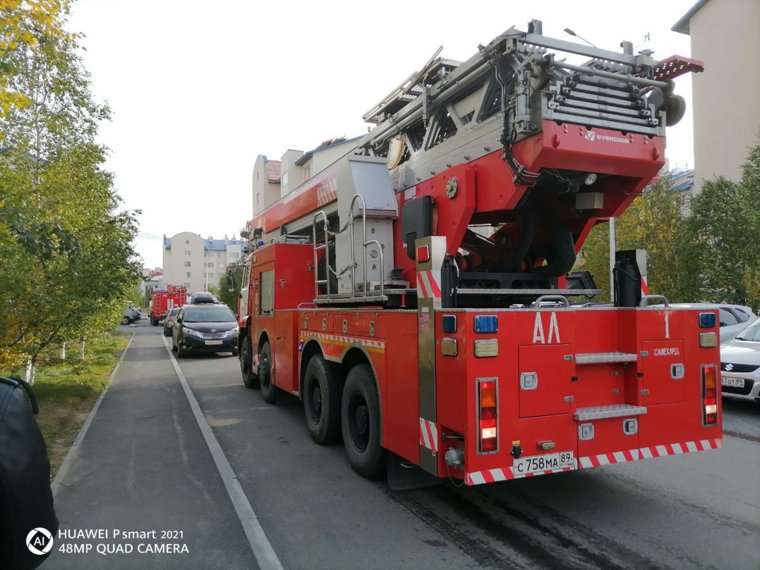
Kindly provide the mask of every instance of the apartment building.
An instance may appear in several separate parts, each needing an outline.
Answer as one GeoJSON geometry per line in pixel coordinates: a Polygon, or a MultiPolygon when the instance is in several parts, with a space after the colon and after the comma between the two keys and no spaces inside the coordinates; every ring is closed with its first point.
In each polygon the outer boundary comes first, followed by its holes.
{"type": "Polygon", "coordinates": [[[163,283],[169,285],[185,285],[190,292],[201,291],[207,291],[212,287],[218,287],[220,278],[225,274],[228,265],[239,261],[244,255],[244,248],[247,242],[237,239],[233,239],[226,236],[222,239],[204,238],[194,232],[181,232],[170,237],[164,236],[163,257],[163,283]]]}
{"type": "Polygon", "coordinates": [[[673,26],[672,30],[689,35],[691,42],[691,56],[704,62],[705,72],[692,75],[694,127],[694,192],[698,193],[704,181],[720,176],[732,181],[740,181],[742,164],[746,159],[750,148],[760,143],[760,77],[757,60],[760,51],[760,0],[700,0],[673,26]]]}

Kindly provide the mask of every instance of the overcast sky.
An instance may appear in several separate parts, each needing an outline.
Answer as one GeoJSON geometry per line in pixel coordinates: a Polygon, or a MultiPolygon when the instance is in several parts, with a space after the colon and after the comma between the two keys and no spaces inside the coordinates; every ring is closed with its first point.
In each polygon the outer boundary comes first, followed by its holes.
{"type": "MultiPolygon", "coordinates": [[[[421,67],[440,45],[443,57],[463,61],[513,24],[524,31],[530,18],[542,19],[544,35],[573,40],[562,31],[567,26],[597,46],[617,50],[622,39],[631,40],[637,49],[653,49],[655,58],[690,54],[689,37],[669,30],[691,7],[696,0],[583,0],[419,1],[345,2],[326,0],[307,2],[232,0],[75,0],[68,29],[84,33],[84,62],[91,74],[96,98],[111,105],[114,120],[101,126],[101,142],[112,150],[107,167],[116,174],[116,187],[127,208],[142,210],[136,248],[149,268],[162,265],[162,236],[189,231],[216,238],[237,236],[251,215],[251,172],[258,153],[277,161],[286,149],[310,150],[329,137],[362,135],[368,129],[360,117],[411,73],[421,67]]],[[[669,130],[667,155],[671,166],[692,166],[691,80],[680,78],[676,90],[690,104],[685,119],[669,130]]]]}

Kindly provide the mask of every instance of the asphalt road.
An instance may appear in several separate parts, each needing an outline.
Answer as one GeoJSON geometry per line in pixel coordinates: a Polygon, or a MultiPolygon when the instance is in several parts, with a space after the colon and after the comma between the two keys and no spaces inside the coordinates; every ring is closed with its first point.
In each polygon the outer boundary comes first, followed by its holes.
{"type": "MultiPolygon", "coordinates": [[[[211,355],[180,360],[180,367],[271,544],[285,568],[675,568],[760,569],[760,404],[724,402],[724,437],[722,449],[476,487],[460,487],[451,483],[423,490],[392,492],[384,483],[366,481],[350,470],[340,445],[321,447],[311,443],[298,399],[281,393],[275,407],[264,403],[257,391],[243,388],[236,357],[211,355]]],[[[192,550],[200,558],[141,557],[139,567],[131,557],[109,558],[108,568],[170,567],[181,558],[187,567],[253,568],[255,564],[247,554],[248,545],[194,427],[183,424],[187,456],[174,483],[192,506],[196,520],[181,519],[188,529],[207,528],[208,536],[194,534],[192,550]],[[209,559],[201,554],[209,544],[216,544],[209,559]],[[187,471],[189,462],[199,462],[198,470],[187,471]],[[219,558],[225,548],[231,555],[219,558]]],[[[161,370],[162,396],[172,396],[164,405],[182,422],[188,401],[164,370],[171,365],[158,327],[136,327],[135,360],[142,354],[152,354],[151,366],[161,370]]],[[[128,520],[133,525],[166,509],[154,491],[150,503],[140,495],[120,497],[133,502],[128,520]]],[[[84,528],[93,518],[93,504],[77,505],[70,496],[61,520],[84,528]]],[[[138,453],[146,433],[126,427],[124,452],[138,453]]],[[[98,559],[79,557],[80,567],[107,567],[87,564],[98,559]]],[[[107,524],[113,510],[97,516],[98,524],[107,524]]],[[[60,556],[44,566],[55,568],[60,556]]],[[[136,378],[130,389],[147,380],[136,378]]]]}

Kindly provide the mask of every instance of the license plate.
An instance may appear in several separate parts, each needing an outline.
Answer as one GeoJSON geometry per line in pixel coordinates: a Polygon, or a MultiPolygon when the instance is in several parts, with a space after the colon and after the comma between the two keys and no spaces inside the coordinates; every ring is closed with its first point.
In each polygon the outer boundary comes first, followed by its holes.
{"type": "Polygon", "coordinates": [[[744,387],[744,379],[727,376],[721,376],[721,382],[722,386],[742,388],[744,387]]]}
{"type": "Polygon", "coordinates": [[[222,340],[206,340],[205,343],[207,345],[220,345],[222,344],[222,340]]]}
{"type": "Polygon", "coordinates": [[[513,465],[514,476],[522,476],[575,467],[574,452],[569,451],[553,453],[535,456],[523,457],[514,460],[513,465]]]}

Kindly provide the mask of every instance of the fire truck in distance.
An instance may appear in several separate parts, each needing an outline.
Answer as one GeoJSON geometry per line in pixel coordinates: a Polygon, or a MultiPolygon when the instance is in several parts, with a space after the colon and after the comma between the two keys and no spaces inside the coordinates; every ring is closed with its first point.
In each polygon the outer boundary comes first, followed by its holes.
{"type": "Polygon", "coordinates": [[[534,19],[526,32],[511,28],[462,63],[435,57],[363,116],[376,127],[361,139],[334,141],[309,153],[287,152],[280,167],[260,156],[254,176],[254,217],[249,224],[250,246],[239,302],[240,362],[245,386],[258,388],[270,404],[281,390],[302,398],[306,424],[316,444],[342,441],[351,467],[363,476],[374,477],[386,469],[392,488],[411,487],[451,477],[472,485],[717,448],[722,444],[718,333],[715,311],[672,309],[662,296],[641,295],[634,255],[616,262],[616,306],[582,306],[579,302],[599,292],[588,275],[569,273],[591,228],[623,212],[664,166],[665,129],[682,118],[685,101],[673,92],[673,77],[701,69],[701,63],[676,56],[659,62],[623,41],[621,51],[610,51],[543,36],[541,22],[534,19]],[[316,160],[323,149],[332,160],[321,170],[316,160]]]}
{"type": "Polygon", "coordinates": [[[159,323],[173,307],[180,307],[187,303],[187,290],[185,286],[168,285],[167,287],[155,290],[153,293],[150,314],[150,318],[152,326],[157,326],[159,323]]]}

